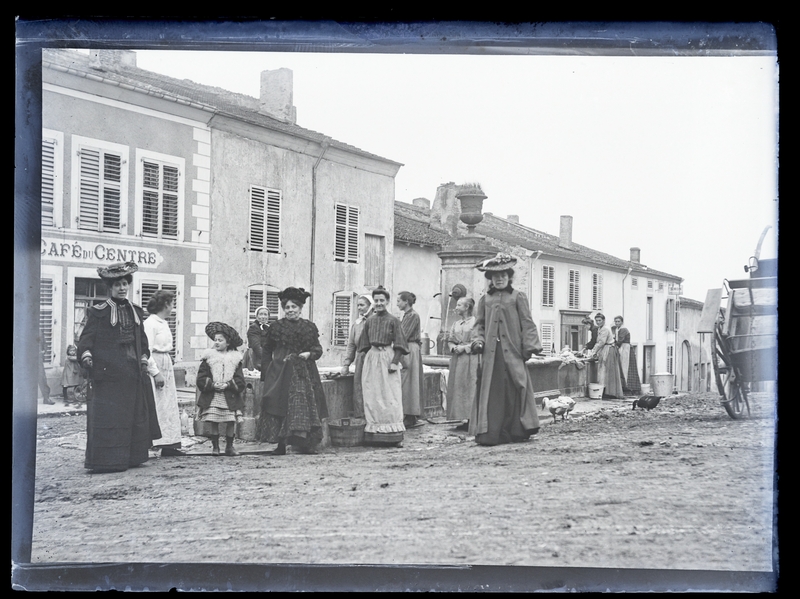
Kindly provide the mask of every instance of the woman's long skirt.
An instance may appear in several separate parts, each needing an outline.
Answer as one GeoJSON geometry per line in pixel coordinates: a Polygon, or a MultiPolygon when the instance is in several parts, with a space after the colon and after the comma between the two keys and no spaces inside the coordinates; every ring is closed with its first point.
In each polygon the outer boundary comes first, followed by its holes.
{"type": "Polygon", "coordinates": [[[598,366],[597,371],[598,379],[598,383],[604,385],[603,396],[614,398],[623,398],[624,396],[619,358],[619,353],[616,347],[612,345],[607,345],[598,353],[598,366]]]}
{"type": "Polygon", "coordinates": [[[181,441],[181,431],[180,414],[172,360],[168,353],[153,352],[152,354],[157,366],[165,381],[164,386],[159,389],[151,377],[151,381],[155,400],[156,413],[162,433],[162,437],[153,441],[153,446],[174,446],[180,449],[181,441]]]}
{"type": "Polygon", "coordinates": [[[421,354],[421,347],[419,343],[409,343],[409,353],[402,358],[403,367],[401,378],[403,411],[405,415],[414,416],[422,416],[423,379],[423,374],[421,354]]]}
{"type": "Polygon", "coordinates": [[[152,440],[150,432],[149,413],[143,390],[142,376],[137,363],[132,362],[129,375],[113,380],[92,381],[92,395],[87,404],[87,441],[84,468],[95,470],[123,470],[147,461],[152,440]]]}
{"type": "Polygon", "coordinates": [[[363,384],[362,380],[363,376],[363,368],[365,353],[361,352],[356,352],[354,362],[353,395],[353,416],[359,418],[364,418],[364,413],[363,384]]]}
{"type": "Polygon", "coordinates": [[[362,376],[362,386],[364,406],[364,415],[366,422],[365,433],[393,433],[405,431],[403,402],[401,378],[399,371],[389,373],[389,366],[394,356],[394,349],[388,346],[384,347],[373,347],[365,354],[362,376]]]}
{"type": "Polygon", "coordinates": [[[630,343],[624,343],[618,348],[620,368],[622,375],[622,385],[624,390],[628,389],[627,380],[629,375],[630,343]]]}
{"type": "Polygon", "coordinates": [[[487,408],[487,419],[488,429],[486,433],[477,434],[475,439],[478,444],[485,445],[494,445],[524,441],[539,430],[537,429],[526,430],[521,423],[522,396],[527,390],[517,388],[506,366],[501,345],[498,343],[495,354],[487,408]]]}
{"type": "Polygon", "coordinates": [[[470,418],[474,402],[478,391],[477,382],[480,359],[479,355],[462,353],[451,356],[447,381],[446,400],[447,404],[446,415],[448,420],[466,420],[470,418]]]}

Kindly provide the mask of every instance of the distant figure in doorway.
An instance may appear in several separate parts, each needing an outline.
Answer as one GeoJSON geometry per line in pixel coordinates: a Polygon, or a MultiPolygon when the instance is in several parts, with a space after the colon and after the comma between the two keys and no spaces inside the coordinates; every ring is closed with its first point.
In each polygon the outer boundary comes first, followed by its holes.
{"type": "Polygon", "coordinates": [[[530,373],[525,363],[534,353],[541,354],[542,347],[536,326],[532,320],[528,300],[525,294],[512,287],[515,258],[505,253],[500,253],[493,258],[482,261],[476,266],[490,282],[487,292],[480,300],[475,314],[476,318],[471,347],[473,353],[482,353],[482,372],[479,391],[469,422],[469,431],[480,445],[494,445],[527,440],[539,430],[538,412],[530,373]]]}
{"type": "Polygon", "coordinates": [[[611,330],[606,325],[606,318],[601,312],[595,316],[595,322],[598,328],[597,342],[592,352],[592,356],[598,359],[597,373],[598,383],[604,385],[603,398],[624,398],[619,355],[611,330]]]}
{"type": "Polygon", "coordinates": [[[451,354],[447,384],[447,408],[446,415],[448,420],[462,420],[461,424],[455,427],[459,430],[468,430],[468,423],[473,407],[477,391],[477,382],[480,365],[480,355],[472,352],[471,343],[472,330],[475,324],[475,319],[473,315],[475,303],[472,298],[462,297],[457,300],[455,311],[457,319],[452,325],[446,339],[449,352],[451,354]]]}
{"type": "Polygon", "coordinates": [[[421,426],[425,423],[420,418],[423,412],[423,371],[421,353],[421,323],[419,315],[413,308],[416,301],[416,295],[407,291],[398,293],[397,306],[403,314],[401,322],[402,331],[408,348],[408,353],[402,359],[403,369],[401,373],[404,420],[405,429],[421,426]]]}
{"type": "Polygon", "coordinates": [[[362,380],[364,354],[357,351],[357,345],[366,320],[372,312],[372,298],[367,295],[361,295],[357,301],[357,309],[358,315],[350,330],[348,341],[341,372],[343,375],[348,374],[350,365],[354,363],[353,394],[353,417],[364,418],[364,406],[362,380]]]}

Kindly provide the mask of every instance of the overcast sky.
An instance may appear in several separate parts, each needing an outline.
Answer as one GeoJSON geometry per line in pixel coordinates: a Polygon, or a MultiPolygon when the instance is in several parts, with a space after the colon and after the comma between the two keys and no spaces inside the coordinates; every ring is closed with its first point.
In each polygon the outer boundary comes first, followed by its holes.
{"type": "Polygon", "coordinates": [[[631,246],[640,247],[643,264],[684,278],[684,295],[702,301],[708,288],[721,287],[722,279],[745,277],[743,266],[753,253],[764,226],[773,225],[762,250],[762,258],[776,254],[778,70],[776,57],[671,57],[517,56],[169,51],[138,51],[137,62],[141,68],[258,97],[261,71],[285,67],[293,70],[297,124],[403,164],[396,178],[396,199],[407,203],[420,196],[432,200],[440,183],[479,181],[488,197],[483,209],[500,216],[517,213],[522,224],[557,235],[560,215],[574,216],[573,241],[627,260],[631,246]]]}

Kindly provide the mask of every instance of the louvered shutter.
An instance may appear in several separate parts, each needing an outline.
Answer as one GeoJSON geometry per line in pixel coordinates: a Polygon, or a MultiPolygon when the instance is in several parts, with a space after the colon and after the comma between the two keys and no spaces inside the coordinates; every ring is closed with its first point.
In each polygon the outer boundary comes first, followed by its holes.
{"type": "Polygon", "coordinates": [[[43,138],[42,143],[42,171],[41,194],[42,205],[41,210],[42,226],[54,226],[55,222],[54,214],[55,204],[55,152],[56,140],[51,138],[43,138]]]}
{"type": "Polygon", "coordinates": [[[79,151],[80,174],[79,197],[79,228],[85,230],[112,232],[119,232],[121,212],[121,190],[122,160],[119,154],[104,152],[96,148],[82,147],[79,151]]]}
{"type": "Polygon", "coordinates": [[[334,296],[333,328],[331,337],[333,346],[346,346],[348,340],[351,323],[352,301],[352,295],[338,295],[334,296]]]}
{"type": "Polygon", "coordinates": [[[121,158],[118,154],[104,153],[103,167],[103,231],[108,232],[119,232],[121,220],[121,175],[122,163],[121,158]]]}
{"type": "Polygon", "coordinates": [[[336,261],[344,261],[346,257],[347,245],[347,206],[337,204],[335,207],[335,245],[334,252],[336,261]]]}
{"type": "Polygon", "coordinates": [[[359,214],[359,207],[350,206],[348,209],[348,232],[347,255],[348,262],[354,263],[358,263],[358,236],[359,214]]]}
{"type": "Polygon", "coordinates": [[[550,266],[543,266],[542,273],[542,305],[546,307],[552,307],[554,303],[554,267],[550,266]]]}
{"type": "Polygon", "coordinates": [[[550,323],[542,323],[541,326],[541,341],[544,354],[553,354],[553,347],[554,325],[550,323]]]}
{"type": "Polygon", "coordinates": [[[602,274],[592,274],[592,309],[597,310],[602,309],[603,305],[602,298],[602,274]]]}
{"type": "Polygon", "coordinates": [[[250,187],[250,249],[254,251],[264,251],[264,232],[265,210],[265,191],[257,187],[250,187]]]}
{"type": "Polygon", "coordinates": [[[277,254],[280,250],[280,224],[281,192],[276,190],[270,190],[252,185],[250,191],[250,249],[254,251],[264,251],[277,254]]]}
{"type": "Polygon", "coordinates": [[[157,164],[148,162],[144,162],[143,167],[143,181],[142,230],[145,235],[158,235],[159,215],[159,196],[160,178],[159,168],[157,164]]]}
{"type": "Polygon", "coordinates": [[[266,240],[265,251],[277,254],[280,250],[280,224],[281,192],[273,190],[267,191],[265,242],[266,240]]]}
{"type": "Polygon", "coordinates": [[[342,204],[335,204],[335,245],[334,252],[335,260],[352,263],[358,263],[358,238],[359,208],[354,206],[349,206],[342,204]]]}
{"type": "Polygon", "coordinates": [[[573,309],[579,309],[580,285],[580,273],[576,270],[569,270],[569,307],[573,309]]]}
{"type": "Polygon", "coordinates": [[[53,332],[53,313],[54,283],[52,278],[40,278],[40,296],[39,327],[42,338],[42,342],[44,362],[50,364],[53,360],[53,348],[52,344],[53,332]]]}

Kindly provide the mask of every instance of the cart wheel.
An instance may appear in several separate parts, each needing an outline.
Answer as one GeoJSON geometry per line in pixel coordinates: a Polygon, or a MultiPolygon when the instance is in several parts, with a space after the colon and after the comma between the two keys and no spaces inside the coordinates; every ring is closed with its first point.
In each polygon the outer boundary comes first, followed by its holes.
{"type": "Polygon", "coordinates": [[[742,382],[742,378],[738,370],[733,364],[728,351],[726,338],[721,333],[722,324],[718,322],[712,344],[712,359],[718,391],[722,397],[721,403],[730,417],[734,419],[740,419],[750,415],[746,389],[742,382]]]}

